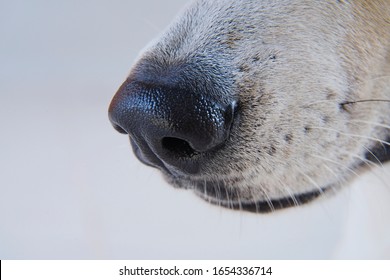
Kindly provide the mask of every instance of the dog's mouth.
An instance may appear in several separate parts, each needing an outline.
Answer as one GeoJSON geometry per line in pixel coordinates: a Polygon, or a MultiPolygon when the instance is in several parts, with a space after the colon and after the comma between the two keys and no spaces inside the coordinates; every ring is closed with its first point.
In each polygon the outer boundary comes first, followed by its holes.
{"type": "MultiPolygon", "coordinates": [[[[271,198],[264,192],[260,199],[258,196],[249,196],[242,193],[241,188],[235,186],[240,184],[240,179],[231,179],[229,185],[223,180],[207,180],[187,178],[182,178],[172,175],[172,173],[161,170],[165,175],[166,179],[173,185],[180,188],[192,190],[201,198],[212,204],[225,207],[229,209],[246,211],[256,213],[267,213],[282,209],[304,205],[327,193],[334,188],[334,184],[329,185],[309,191],[300,193],[293,193],[276,198],[271,198]]],[[[366,153],[365,157],[368,161],[384,163],[390,160],[390,146],[386,144],[375,146],[373,149],[366,153]]],[[[364,160],[353,164],[349,170],[357,170],[367,164],[364,160]]],[[[388,144],[390,141],[386,141],[388,144]]]]}
{"type": "Polygon", "coordinates": [[[224,207],[233,210],[238,210],[256,213],[267,213],[291,207],[299,206],[308,203],[322,195],[331,188],[327,187],[306,192],[295,194],[290,194],[286,196],[278,198],[269,198],[265,193],[263,198],[247,198],[241,193],[240,188],[236,188],[229,186],[223,181],[195,180],[173,178],[172,176],[166,176],[168,181],[175,187],[193,190],[197,195],[211,204],[224,207]]]}

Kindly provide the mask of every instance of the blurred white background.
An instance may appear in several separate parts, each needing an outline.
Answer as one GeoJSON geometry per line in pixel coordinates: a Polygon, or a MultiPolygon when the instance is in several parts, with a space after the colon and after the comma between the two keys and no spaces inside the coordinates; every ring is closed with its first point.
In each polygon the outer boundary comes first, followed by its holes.
{"type": "Polygon", "coordinates": [[[389,187],[382,181],[369,178],[329,199],[302,207],[265,215],[235,212],[209,205],[189,192],[177,190],[166,184],[158,172],[139,163],[132,154],[128,139],[114,131],[107,118],[108,103],[125,78],[139,51],[167,25],[186,2],[182,0],[159,1],[155,0],[74,0],[62,1],[22,0],[4,1],[0,0],[0,129],[0,259],[211,259],[370,258],[390,257],[389,187]],[[362,222],[363,215],[369,223],[362,222]]]}

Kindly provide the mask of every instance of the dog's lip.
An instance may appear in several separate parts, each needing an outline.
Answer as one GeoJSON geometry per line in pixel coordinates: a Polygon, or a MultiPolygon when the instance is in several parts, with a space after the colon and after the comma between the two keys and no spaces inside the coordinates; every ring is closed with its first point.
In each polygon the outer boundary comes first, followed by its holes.
{"type": "Polygon", "coordinates": [[[185,178],[180,178],[172,176],[168,176],[174,180],[176,187],[194,190],[197,195],[214,205],[225,207],[232,210],[239,210],[256,213],[268,213],[283,209],[302,205],[308,203],[322,195],[332,187],[328,186],[311,191],[296,194],[289,196],[274,199],[253,201],[247,200],[241,200],[238,190],[234,188],[225,186],[224,181],[213,181],[185,178]]]}
{"type": "Polygon", "coordinates": [[[222,206],[234,210],[241,210],[256,213],[268,213],[273,212],[287,208],[299,206],[310,202],[315,199],[319,197],[324,193],[325,189],[323,190],[317,190],[294,195],[295,196],[284,197],[277,199],[273,199],[266,201],[263,200],[259,201],[235,201],[231,202],[227,201],[222,201],[208,200],[211,204],[222,206]]]}

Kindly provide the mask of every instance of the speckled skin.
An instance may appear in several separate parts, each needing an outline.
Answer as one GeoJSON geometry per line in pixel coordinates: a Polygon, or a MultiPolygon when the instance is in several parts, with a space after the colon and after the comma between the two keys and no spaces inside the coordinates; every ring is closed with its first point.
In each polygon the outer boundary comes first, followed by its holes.
{"type": "Polygon", "coordinates": [[[162,68],[183,64],[194,65],[196,70],[187,72],[185,79],[197,79],[200,75],[219,90],[204,92],[228,103],[234,100],[238,103],[238,110],[227,141],[223,147],[203,155],[203,163],[199,173],[190,175],[164,173],[167,180],[176,186],[195,190],[198,195],[213,203],[232,208],[261,212],[300,204],[322,194],[328,189],[336,189],[367,166],[379,164],[370,151],[390,138],[390,117],[390,103],[385,101],[390,99],[390,2],[386,0],[357,1],[253,0],[197,0],[190,4],[163,34],[145,49],[133,69],[131,75],[146,62],[162,68]]]}

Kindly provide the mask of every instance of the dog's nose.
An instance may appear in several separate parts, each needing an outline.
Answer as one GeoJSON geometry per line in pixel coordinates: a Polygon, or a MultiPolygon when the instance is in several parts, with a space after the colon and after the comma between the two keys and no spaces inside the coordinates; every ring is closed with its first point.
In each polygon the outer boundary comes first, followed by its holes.
{"type": "Polygon", "coordinates": [[[129,134],[132,146],[137,157],[145,164],[161,168],[173,174],[193,174],[198,173],[201,164],[208,154],[224,144],[228,137],[233,120],[236,103],[232,102],[228,103],[216,100],[216,98],[200,92],[192,86],[177,84],[169,84],[147,81],[140,81],[129,78],[120,88],[114,97],[109,108],[109,117],[112,124],[119,132],[129,134]]]}

